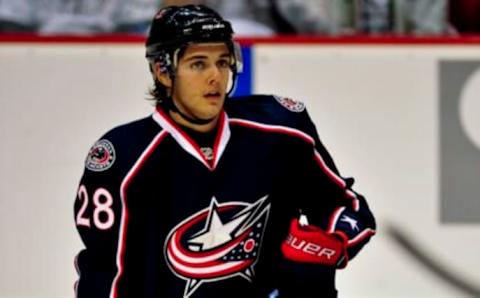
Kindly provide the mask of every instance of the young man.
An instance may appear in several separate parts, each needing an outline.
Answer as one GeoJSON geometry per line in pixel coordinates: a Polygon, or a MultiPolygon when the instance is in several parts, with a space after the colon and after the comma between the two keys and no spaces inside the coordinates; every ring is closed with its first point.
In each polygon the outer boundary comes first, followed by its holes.
{"type": "Polygon", "coordinates": [[[170,298],[181,297],[335,297],[334,270],[345,266],[375,232],[375,221],[363,197],[352,190],[353,179],[342,179],[321,142],[302,103],[286,98],[271,96],[250,96],[233,100],[227,97],[241,67],[241,59],[230,24],[208,7],[191,5],[165,8],[156,13],[146,44],[146,54],[155,83],[152,93],[157,103],[153,116],[114,128],[96,142],[88,154],[75,205],[76,224],[86,247],[78,254],[77,263],[80,277],[76,287],[78,297],[166,297],[170,298]]]}

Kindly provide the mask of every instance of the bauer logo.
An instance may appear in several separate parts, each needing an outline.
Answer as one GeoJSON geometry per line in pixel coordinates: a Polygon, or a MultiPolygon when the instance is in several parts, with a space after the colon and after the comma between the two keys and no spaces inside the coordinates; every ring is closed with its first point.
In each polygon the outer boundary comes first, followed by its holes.
{"type": "Polygon", "coordinates": [[[440,80],[439,84],[440,104],[440,175],[441,221],[445,223],[480,223],[480,202],[478,188],[480,180],[480,61],[452,61],[440,61],[440,80]]]}
{"type": "Polygon", "coordinates": [[[103,139],[96,142],[92,147],[89,152],[85,162],[85,167],[92,171],[98,172],[106,170],[110,168],[113,164],[115,160],[115,151],[113,146],[111,142],[105,139],[103,139]]]}

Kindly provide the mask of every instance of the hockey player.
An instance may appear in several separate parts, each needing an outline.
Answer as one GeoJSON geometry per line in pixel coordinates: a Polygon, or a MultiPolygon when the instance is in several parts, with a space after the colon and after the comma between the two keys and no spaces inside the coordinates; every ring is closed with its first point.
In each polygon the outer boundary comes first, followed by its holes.
{"type": "Polygon", "coordinates": [[[214,11],[204,6],[165,7],[155,15],[146,44],[146,54],[155,83],[152,93],[157,103],[152,116],[114,128],[99,139],[88,153],[75,204],[76,225],[86,248],[77,256],[79,279],[76,286],[77,296],[83,298],[196,297],[336,297],[335,270],[344,267],[376,231],[374,219],[363,197],[351,189],[354,180],[342,178],[321,142],[302,102],[278,96],[251,96],[234,99],[227,98],[237,73],[241,70],[241,59],[230,24],[214,11]]]}

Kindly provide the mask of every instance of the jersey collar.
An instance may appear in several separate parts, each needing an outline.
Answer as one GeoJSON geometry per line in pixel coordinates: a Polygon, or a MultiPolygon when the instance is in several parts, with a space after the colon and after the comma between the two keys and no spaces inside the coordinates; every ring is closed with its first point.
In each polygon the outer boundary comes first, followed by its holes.
{"type": "Polygon", "coordinates": [[[152,116],[155,121],[175,139],[179,146],[212,171],[216,168],[230,138],[230,128],[228,124],[228,117],[225,111],[222,111],[218,122],[218,127],[213,148],[213,157],[211,161],[208,161],[204,156],[200,149],[199,145],[182,130],[160,107],[157,107],[152,116]]]}

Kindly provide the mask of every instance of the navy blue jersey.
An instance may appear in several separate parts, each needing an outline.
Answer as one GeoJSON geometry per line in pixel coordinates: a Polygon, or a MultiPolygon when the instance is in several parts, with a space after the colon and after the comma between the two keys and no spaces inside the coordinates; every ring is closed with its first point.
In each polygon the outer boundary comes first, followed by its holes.
{"type": "MultiPolygon", "coordinates": [[[[351,181],[340,176],[330,156],[321,143],[302,102],[274,96],[250,96],[228,100],[221,115],[211,150],[203,150],[160,107],[149,117],[114,128],[98,140],[88,153],[75,204],[76,225],[86,248],[79,253],[77,260],[79,279],[76,287],[78,297],[166,297],[170,298],[181,297],[265,297],[273,290],[281,288],[286,276],[292,276],[281,255],[280,246],[287,234],[290,221],[300,210],[307,215],[310,222],[330,232],[339,231],[348,239],[349,258],[353,257],[374,232],[375,222],[363,198],[351,189],[351,181]]],[[[304,270],[313,270],[309,264],[304,270]]]]}

